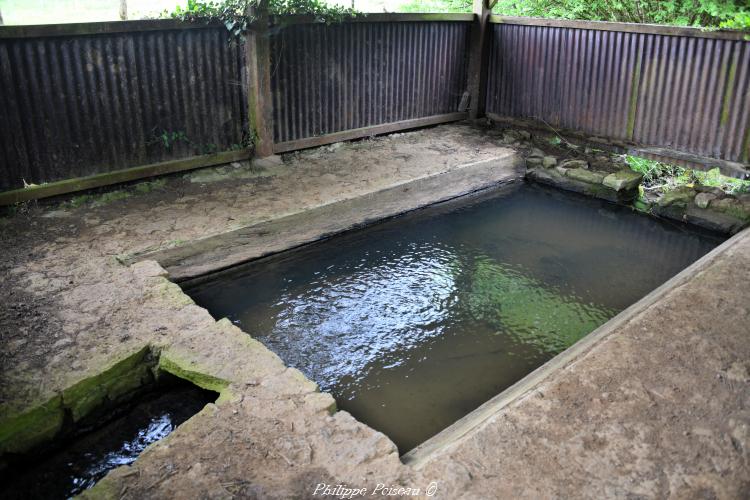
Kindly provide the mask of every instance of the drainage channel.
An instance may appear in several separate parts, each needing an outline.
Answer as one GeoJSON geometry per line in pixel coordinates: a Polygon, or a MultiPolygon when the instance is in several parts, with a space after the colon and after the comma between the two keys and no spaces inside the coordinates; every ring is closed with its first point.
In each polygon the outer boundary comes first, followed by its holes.
{"type": "Polygon", "coordinates": [[[160,373],[157,383],[133,399],[98,414],[96,419],[74,429],[63,439],[50,443],[42,450],[35,453],[16,457],[0,474],[0,499],[28,499],[32,498],[57,499],[70,498],[93,486],[111,470],[117,467],[130,464],[150,445],[166,437],[178,426],[197,413],[207,404],[216,401],[218,394],[198,387],[188,382],[165,373],[160,373]]]}

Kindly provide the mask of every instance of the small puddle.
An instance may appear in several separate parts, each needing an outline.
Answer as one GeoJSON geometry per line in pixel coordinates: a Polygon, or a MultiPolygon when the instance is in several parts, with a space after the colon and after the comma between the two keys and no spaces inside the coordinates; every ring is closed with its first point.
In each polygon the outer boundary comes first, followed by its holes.
{"type": "Polygon", "coordinates": [[[217,394],[197,387],[187,382],[180,382],[164,388],[160,388],[143,396],[123,413],[94,430],[70,440],[54,451],[12,466],[0,474],[0,499],[63,499],[72,497],[91,487],[111,470],[119,466],[132,463],[146,447],[164,438],[179,425],[198,412],[207,404],[216,400],[217,394]]]}
{"type": "Polygon", "coordinates": [[[391,438],[403,454],[450,425],[604,323],[723,241],[720,237],[660,221],[605,202],[535,186],[523,185],[510,192],[424,210],[298,250],[265,259],[186,286],[187,292],[218,319],[225,316],[280,355],[288,365],[296,367],[336,398],[338,406],[391,438]]]}

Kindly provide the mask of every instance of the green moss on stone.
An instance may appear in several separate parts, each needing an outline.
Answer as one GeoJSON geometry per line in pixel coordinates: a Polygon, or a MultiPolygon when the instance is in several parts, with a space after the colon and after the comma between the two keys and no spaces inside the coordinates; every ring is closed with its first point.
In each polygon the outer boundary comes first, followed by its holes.
{"type": "Polygon", "coordinates": [[[573,179],[590,184],[601,184],[607,174],[604,173],[581,168],[576,168],[567,170],[566,176],[573,179]]]}
{"type": "Polygon", "coordinates": [[[643,178],[642,174],[629,169],[623,169],[606,176],[603,180],[603,185],[617,191],[629,191],[637,188],[643,178]]]}
{"type": "Polygon", "coordinates": [[[633,201],[633,205],[635,209],[646,213],[650,213],[652,209],[652,205],[646,201],[639,197],[633,201]]]}
{"type": "Polygon", "coordinates": [[[745,222],[750,222],[750,207],[736,199],[727,197],[722,199],[714,200],[710,203],[710,209],[716,211],[720,212],[745,222]]]}
{"type": "Polygon", "coordinates": [[[61,396],[56,396],[50,400],[24,413],[6,418],[0,421],[0,455],[7,453],[22,453],[54,438],[61,429],[64,421],[64,412],[61,396]]]}
{"type": "Polygon", "coordinates": [[[98,408],[105,406],[107,401],[113,401],[145,384],[149,383],[151,379],[146,360],[149,350],[147,346],[134,353],[114,363],[111,367],[96,375],[83,380],[62,392],[63,406],[69,410],[74,422],[77,422],[98,408]]]}
{"type": "Polygon", "coordinates": [[[678,188],[665,193],[659,198],[658,203],[659,207],[679,206],[684,207],[694,199],[696,192],[691,188],[678,188]]]}
{"type": "Polygon", "coordinates": [[[228,388],[229,382],[214,376],[207,373],[208,369],[202,369],[196,365],[193,361],[185,358],[173,350],[169,349],[162,352],[159,361],[158,369],[189,381],[198,386],[205,389],[220,393],[228,388]]]}
{"type": "Polygon", "coordinates": [[[163,281],[154,288],[151,294],[153,296],[161,298],[169,303],[179,307],[183,307],[194,304],[193,300],[183,292],[180,286],[164,278],[163,281]]]}

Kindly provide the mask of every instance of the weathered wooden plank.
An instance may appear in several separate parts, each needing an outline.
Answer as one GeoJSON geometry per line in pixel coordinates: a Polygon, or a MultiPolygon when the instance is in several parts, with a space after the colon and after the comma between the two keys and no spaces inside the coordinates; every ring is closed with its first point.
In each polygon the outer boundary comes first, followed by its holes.
{"type": "Polygon", "coordinates": [[[25,201],[50,197],[105,186],[137,180],[149,177],[184,171],[247,159],[251,156],[245,149],[240,151],[230,151],[207,155],[197,156],[189,158],[162,162],[85,177],[71,179],[15,190],[0,193],[0,206],[13,204],[25,201]]]}
{"type": "Polygon", "coordinates": [[[489,57],[489,19],[491,11],[487,4],[487,0],[474,0],[473,4],[474,14],[474,22],[472,27],[471,44],[469,51],[468,80],[468,90],[470,94],[470,118],[475,119],[484,115],[489,57]]]}
{"type": "Polygon", "coordinates": [[[273,154],[273,116],[271,88],[270,47],[270,40],[268,30],[267,0],[262,0],[256,11],[249,11],[247,15],[257,15],[257,29],[253,32],[248,34],[245,45],[248,86],[247,96],[249,126],[254,135],[255,154],[260,157],[265,157],[273,154]]]}
{"type": "Polygon", "coordinates": [[[466,112],[457,112],[428,117],[401,121],[350,130],[319,136],[274,144],[274,153],[279,153],[329,144],[349,140],[394,132],[409,129],[433,125],[466,119],[470,115],[466,112]]]}

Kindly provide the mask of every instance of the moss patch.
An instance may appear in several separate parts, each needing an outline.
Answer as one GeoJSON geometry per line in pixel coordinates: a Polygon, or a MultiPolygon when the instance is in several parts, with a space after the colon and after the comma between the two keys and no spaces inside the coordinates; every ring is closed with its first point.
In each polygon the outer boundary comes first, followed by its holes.
{"type": "Polygon", "coordinates": [[[77,422],[98,408],[105,406],[107,402],[115,402],[123,396],[152,381],[151,375],[145,360],[150,348],[144,347],[139,351],[124,358],[102,373],[86,379],[63,391],[62,397],[65,408],[69,410],[74,422],[77,422]]]}
{"type": "MultiPolygon", "coordinates": [[[[184,357],[173,350],[168,349],[164,351],[163,350],[159,360],[158,369],[189,381],[202,388],[216,392],[221,393],[227,389],[229,381],[205,373],[210,370],[199,368],[195,362],[184,357]]],[[[222,399],[227,399],[223,396],[222,399]]]]}
{"type": "Polygon", "coordinates": [[[584,182],[591,184],[601,184],[604,179],[607,175],[605,173],[593,171],[581,168],[574,168],[576,169],[571,169],[566,172],[566,176],[579,181],[584,182]]]}
{"type": "Polygon", "coordinates": [[[0,423],[0,455],[7,453],[22,453],[54,438],[62,428],[65,414],[61,396],[56,396],[47,402],[27,412],[4,419],[0,423]]]}

